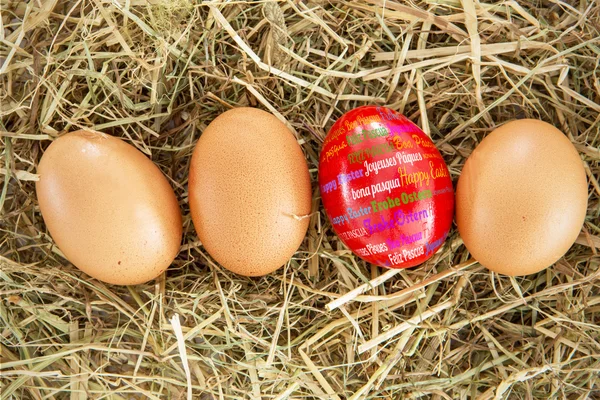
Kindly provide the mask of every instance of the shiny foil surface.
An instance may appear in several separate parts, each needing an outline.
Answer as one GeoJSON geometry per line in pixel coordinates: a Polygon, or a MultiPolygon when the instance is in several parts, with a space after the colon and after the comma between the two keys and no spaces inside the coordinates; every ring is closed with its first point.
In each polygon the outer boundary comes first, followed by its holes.
{"type": "Polygon", "coordinates": [[[327,135],[320,155],[319,182],[323,204],[335,232],[346,246],[365,261],[384,267],[395,268],[406,268],[418,265],[430,258],[444,242],[451,226],[454,210],[454,193],[448,169],[438,150],[428,136],[405,116],[385,107],[364,106],[349,111],[336,121],[327,135]]]}

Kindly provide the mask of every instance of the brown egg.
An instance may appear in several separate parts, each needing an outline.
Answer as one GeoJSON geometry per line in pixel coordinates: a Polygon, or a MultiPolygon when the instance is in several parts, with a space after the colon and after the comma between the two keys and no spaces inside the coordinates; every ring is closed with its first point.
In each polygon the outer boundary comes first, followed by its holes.
{"type": "Polygon", "coordinates": [[[512,121],[496,129],[481,142],[467,160],[459,179],[456,195],[456,218],[459,231],[467,248],[475,259],[492,271],[511,276],[519,276],[535,273],[553,264],[568,251],[578,236],[585,218],[587,206],[587,184],[585,171],[578,153],[567,137],[556,128],[544,122],[527,119],[512,121]]]}
{"type": "Polygon", "coordinates": [[[189,176],[189,202],[193,222],[201,242],[210,255],[224,267],[238,274],[249,276],[261,276],[274,271],[288,261],[302,243],[308,227],[309,218],[297,219],[311,212],[311,183],[307,165],[302,151],[291,131],[272,114],[253,108],[236,108],[221,114],[204,130],[193,153],[189,176]]]}
{"type": "Polygon", "coordinates": [[[50,145],[39,162],[38,171],[40,178],[36,185],[37,196],[41,212],[50,234],[66,258],[88,275],[108,283],[126,285],[143,283],[156,277],[166,270],[178,253],[182,234],[182,223],[181,214],[176,197],[168,181],[155,164],[134,147],[115,137],[97,132],[77,131],[60,137],[50,145]]]}

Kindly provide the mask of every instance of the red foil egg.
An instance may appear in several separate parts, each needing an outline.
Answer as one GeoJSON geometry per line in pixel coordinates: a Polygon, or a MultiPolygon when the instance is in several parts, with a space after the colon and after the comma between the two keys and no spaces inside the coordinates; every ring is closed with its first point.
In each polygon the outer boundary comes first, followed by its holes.
{"type": "Polygon", "coordinates": [[[440,153],[427,135],[403,115],[384,107],[364,106],[349,111],[336,121],[327,135],[320,155],[319,182],[323,204],[335,232],[346,246],[361,258],[370,263],[389,268],[408,268],[422,263],[431,257],[444,242],[451,226],[454,210],[454,192],[448,169],[440,153]]]}

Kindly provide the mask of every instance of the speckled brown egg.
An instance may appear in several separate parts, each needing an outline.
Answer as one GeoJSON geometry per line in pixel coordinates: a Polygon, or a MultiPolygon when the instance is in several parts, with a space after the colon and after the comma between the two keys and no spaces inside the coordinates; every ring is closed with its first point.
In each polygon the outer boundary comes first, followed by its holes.
{"type": "Polygon", "coordinates": [[[456,218],[459,231],[467,248],[474,258],[489,269],[505,275],[516,276],[528,275],[540,271],[554,263],[567,252],[577,238],[585,218],[587,206],[587,181],[582,162],[574,146],[566,136],[552,125],[541,121],[528,119],[512,121],[496,129],[477,146],[466,162],[459,180],[456,195],[456,218]]]}
{"type": "Polygon", "coordinates": [[[311,212],[311,184],[307,164],[302,151],[292,132],[272,114],[253,108],[236,108],[221,114],[204,130],[194,150],[189,175],[189,204],[194,226],[204,247],[213,258],[224,267],[238,274],[249,276],[261,276],[272,272],[280,267],[290,259],[303,241],[308,227],[309,219],[304,217],[311,212]]]}
{"type": "Polygon", "coordinates": [[[97,132],[77,131],[62,136],[53,142],[43,154],[38,167],[40,178],[36,185],[37,196],[41,212],[49,232],[58,247],[70,262],[89,275],[107,283],[126,285],[143,283],[156,277],[166,270],[178,253],[182,234],[182,222],[180,209],[174,193],[166,178],[155,164],[137,149],[118,138],[97,132]]]}

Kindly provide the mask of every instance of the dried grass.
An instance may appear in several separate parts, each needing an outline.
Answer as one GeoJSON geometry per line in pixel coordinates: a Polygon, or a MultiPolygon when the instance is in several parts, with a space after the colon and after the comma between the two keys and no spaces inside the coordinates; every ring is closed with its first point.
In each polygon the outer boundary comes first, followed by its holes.
{"type": "Polygon", "coordinates": [[[3,399],[185,399],[189,380],[194,399],[262,398],[267,399],[502,399],[600,399],[600,114],[600,5],[597,1],[525,0],[484,3],[478,0],[365,1],[202,2],[189,0],[32,0],[28,2],[3,0],[0,33],[0,173],[1,390],[3,399]],[[406,114],[428,132],[443,153],[455,181],[470,150],[496,125],[517,117],[543,118],[564,130],[580,152],[590,181],[587,220],[576,245],[552,268],[528,277],[510,278],[492,274],[470,259],[455,229],[441,251],[423,267],[388,272],[365,264],[346,250],[332,232],[315,191],[310,227],[304,244],[284,268],[262,279],[240,278],[216,265],[199,244],[188,213],[186,181],[191,151],[202,129],[219,113],[231,107],[251,105],[270,110],[293,129],[306,154],[314,183],[320,146],[329,126],[346,110],[368,103],[385,104],[406,114]],[[36,163],[53,137],[84,126],[122,137],[150,156],[169,178],[184,209],[184,240],[181,252],[164,277],[145,285],[119,288],[90,279],[68,263],[52,243],[41,218],[34,191],[36,163]],[[178,315],[190,373],[183,367],[173,322],[178,315]]]}

